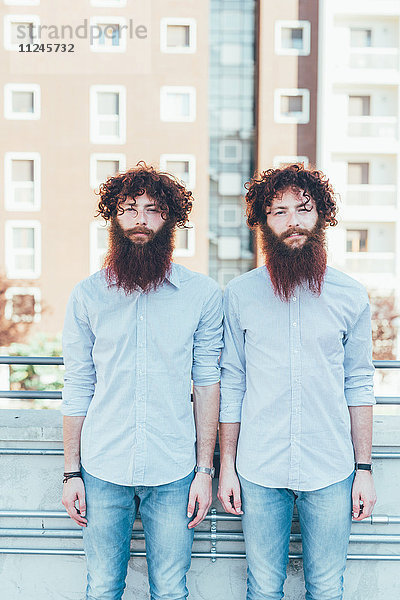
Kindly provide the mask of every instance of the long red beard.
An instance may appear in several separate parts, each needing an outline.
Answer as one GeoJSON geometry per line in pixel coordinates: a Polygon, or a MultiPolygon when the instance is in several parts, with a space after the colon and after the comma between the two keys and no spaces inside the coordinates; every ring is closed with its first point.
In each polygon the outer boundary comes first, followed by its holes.
{"type": "Polygon", "coordinates": [[[275,294],[283,301],[289,301],[298,286],[303,286],[316,296],[321,294],[327,263],[327,254],[325,240],[325,222],[320,219],[311,231],[295,228],[294,230],[307,235],[307,239],[301,247],[290,247],[282,240],[287,237],[288,231],[278,237],[267,224],[261,226],[262,239],[266,265],[269,272],[275,294]]]}
{"type": "Polygon", "coordinates": [[[109,247],[104,262],[107,280],[109,285],[115,284],[129,294],[137,290],[147,292],[155,289],[161,285],[170,269],[174,242],[174,225],[166,222],[160,230],[145,244],[138,244],[133,242],[126,235],[116,219],[112,219],[109,234],[109,247]]]}

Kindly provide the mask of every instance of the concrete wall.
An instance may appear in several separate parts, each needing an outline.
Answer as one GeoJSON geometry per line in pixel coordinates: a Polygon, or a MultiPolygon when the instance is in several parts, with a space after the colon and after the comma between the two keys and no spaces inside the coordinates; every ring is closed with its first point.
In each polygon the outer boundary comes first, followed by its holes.
{"type": "MultiPolygon", "coordinates": [[[[49,536],[49,530],[67,530],[64,535],[80,531],[69,518],[30,517],[20,518],[4,516],[4,511],[64,511],[61,502],[63,461],[61,453],[57,455],[6,455],[0,451],[0,587],[2,600],[83,600],[85,585],[85,565],[83,556],[61,555],[11,554],[16,549],[50,549],[78,551],[82,549],[82,540],[49,536]],[[22,537],[3,537],[7,528],[30,529],[42,529],[42,535],[36,538],[22,537]]],[[[12,410],[0,410],[0,448],[41,449],[62,449],[61,415],[58,411],[12,410]]],[[[193,558],[188,580],[192,600],[245,600],[246,563],[244,559],[232,559],[218,558],[213,564],[209,558],[193,558]]],[[[363,560],[348,560],[345,600],[394,600],[400,598],[399,562],[394,560],[363,560]]],[[[400,460],[393,458],[375,458],[374,463],[378,500],[375,515],[397,516],[398,524],[381,524],[361,523],[353,525],[353,534],[397,534],[400,540],[400,510],[398,504],[400,492],[400,460]]],[[[377,416],[375,417],[374,452],[400,452],[400,416],[377,416]]],[[[145,558],[135,557],[130,562],[124,600],[144,600],[149,598],[145,558]]],[[[351,542],[348,555],[395,555],[400,560],[400,546],[395,537],[391,542],[373,543],[351,542]]],[[[301,560],[291,560],[288,569],[288,578],[285,586],[286,600],[304,600],[304,585],[301,560]]],[[[216,542],[217,552],[230,552],[243,553],[243,542],[216,542]]],[[[241,531],[240,522],[217,521],[217,531],[241,531]]],[[[211,541],[195,541],[193,552],[210,552],[211,541]]],[[[211,522],[207,521],[197,529],[205,532],[210,531],[211,522]]],[[[301,544],[292,544],[291,553],[301,553],[301,544]]],[[[141,542],[134,540],[132,550],[142,550],[141,542]]],[[[216,499],[214,505],[219,514],[223,511],[216,499]]],[[[142,529],[140,523],[135,524],[135,529],[142,529]]],[[[293,531],[298,531],[294,522],[293,531]]]]}

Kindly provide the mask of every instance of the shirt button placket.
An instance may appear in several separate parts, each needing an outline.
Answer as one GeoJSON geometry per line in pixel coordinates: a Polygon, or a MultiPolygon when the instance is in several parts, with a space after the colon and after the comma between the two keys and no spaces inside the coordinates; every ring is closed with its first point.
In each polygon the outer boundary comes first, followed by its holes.
{"type": "Polygon", "coordinates": [[[301,364],[300,341],[300,322],[299,299],[299,295],[294,295],[291,299],[289,306],[290,340],[291,356],[291,420],[290,443],[290,461],[288,479],[288,485],[290,489],[299,489],[300,480],[300,444],[301,422],[301,364]]]}
{"type": "Polygon", "coordinates": [[[146,432],[145,428],[146,420],[146,333],[146,308],[147,298],[146,294],[140,294],[137,305],[138,315],[137,321],[136,376],[135,388],[136,392],[135,400],[136,404],[136,437],[137,441],[134,478],[137,483],[143,483],[144,478],[146,454],[146,432]]]}

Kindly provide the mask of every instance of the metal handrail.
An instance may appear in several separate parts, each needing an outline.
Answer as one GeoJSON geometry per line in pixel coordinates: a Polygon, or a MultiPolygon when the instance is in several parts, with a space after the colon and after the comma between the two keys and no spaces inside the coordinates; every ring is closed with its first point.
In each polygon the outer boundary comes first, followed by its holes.
{"type": "MultiPolygon", "coordinates": [[[[0,364],[17,365],[64,365],[63,357],[37,357],[15,356],[0,356],[0,364]]],[[[62,391],[25,391],[27,390],[14,391],[0,390],[0,398],[15,399],[33,399],[62,400],[62,391]]],[[[400,360],[377,360],[372,362],[377,369],[400,369],[400,360]]],[[[377,404],[382,405],[400,405],[400,396],[377,396],[375,399],[377,404]]]]}

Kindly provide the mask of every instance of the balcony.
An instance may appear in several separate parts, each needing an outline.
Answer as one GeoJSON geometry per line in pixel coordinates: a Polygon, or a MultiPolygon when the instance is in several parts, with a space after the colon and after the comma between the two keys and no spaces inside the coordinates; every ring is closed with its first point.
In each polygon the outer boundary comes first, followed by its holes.
{"type": "Polygon", "coordinates": [[[348,184],[344,199],[346,206],[362,206],[385,207],[395,207],[397,198],[397,189],[395,185],[358,184],[348,184]]]}
{"type": "Polygon", "coordinates": [[[347,122],[347,135],[350,137],[375,138],[384,138],[395,141],[397,137],[397,118],[394,116],[349,116],[347,122]]]}
{"type": "Polygon", "coordinates": [[[398,70],[399,64],[399,52],[398,48],[372,47],[351,47],[349,57],[349,65],[351,69],[366,69],[389,70],[398,70]]]}
{"type": "Polygon", "coordinates": [[[336,82],[357,83],[390,84],[398,84],[400,80],[399,61],[399,48],[385,47],[345,47],[337,52],[334,70],[335,70],[334,78],[336,82]]]}
{"type": "Polygon", "coordinates": [[[340,209],[341,218],[348,222],[357,221],[370,222],[374,223],[379,222],[396,222],[398,217],[397,208],[397,189],[395,185],[378,185],[368,184],[352,185],[348,184],[342,197],[343,203],[340,209]]]}

